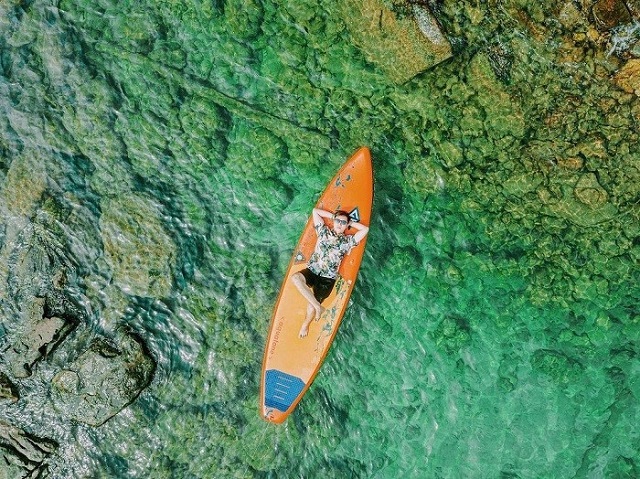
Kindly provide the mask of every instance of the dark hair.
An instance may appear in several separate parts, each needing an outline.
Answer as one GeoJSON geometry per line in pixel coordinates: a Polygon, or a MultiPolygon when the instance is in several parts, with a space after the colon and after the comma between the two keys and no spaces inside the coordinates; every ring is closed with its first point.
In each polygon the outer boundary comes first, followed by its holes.
{"type": "Polygon", "coordinates": [[[336,210],[333,215],[333,218],[335,218],[339,216],[343,216],[346,217],[349,222],[351,221],[351,218],[349,214],[343,210],[336,210]]]}

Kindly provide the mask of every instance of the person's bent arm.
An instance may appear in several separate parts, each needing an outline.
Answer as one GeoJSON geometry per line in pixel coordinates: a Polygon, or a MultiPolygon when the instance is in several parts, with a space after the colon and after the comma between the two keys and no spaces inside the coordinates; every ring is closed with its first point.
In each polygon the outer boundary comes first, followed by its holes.
{"type": "Polygon", "coordinates": [[[323,218],[332,218],[332,213],[321,209],[315,208],[314,208],[312,212],[314,226],[319,226],[323,224],[324,224],[323,218]]]}
{"type": "Polygon", "coordinates": [[[349,225],[352,227],[357,230],[357,232],[354,236],[355,241],[358,243],[368,234],[369,229],[370,228],[358,222],[351,222],[349,225]]]}

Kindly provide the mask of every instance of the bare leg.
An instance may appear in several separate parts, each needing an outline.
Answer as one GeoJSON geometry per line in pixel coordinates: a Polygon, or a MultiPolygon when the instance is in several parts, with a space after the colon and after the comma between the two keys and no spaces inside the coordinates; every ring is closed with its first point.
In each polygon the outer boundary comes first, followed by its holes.
{"type": "Polygon", "coordinates": [[[292,281],[294,285],[308,302],[308,305],[305,320],[300,331],[300,337],[303,337],[307,335],[310,322],[314,317],[317,321],[325,309],[321,305],[315,298],[311,289],[306,284],[304,276],[299,272],[292,275],[292,281]]]}

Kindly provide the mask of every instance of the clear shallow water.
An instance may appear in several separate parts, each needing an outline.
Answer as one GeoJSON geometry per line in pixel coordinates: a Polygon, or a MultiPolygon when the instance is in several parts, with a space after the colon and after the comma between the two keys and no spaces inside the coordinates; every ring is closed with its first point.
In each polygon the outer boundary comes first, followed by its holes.
{"type": "MultiPolygon", "coordinates": [[[[439,16],[454,45],[455,57],[405,85],[394,85],[351,42],[337,2],[283,4],[259,3],[81,2],[2,3],[1,169],[4,252],[18,249],[20,234],[35,225],[52,256],[69,270],[69,292],[88,312],[88,328],[107,333],[125,325],[143,336],[159,366],[152,384],[131,406],[99,428],[78,425],[48,404],[48,381],[65,362],[64,354],[55,354],[23,388],[21,401],[1,411],[11,421],[61,443],[49,466],[52,477],[378,477],[634,477],[638,475],[638,223],[638,100],[615,87],[610,76],[623,62],[578,35],[589,28],[577,21],[568,27],[558,5],[529,6],[514,2],[488,6],[443,2],[439,16]],[[257,414],[259,368],[272,305],[301,228],[318,193],[346,157],[362,143],[372,148],[376,178],[374,216],[366,258],[343,326],[321,373],[294,415],[281,428],[264,423],[257,414]]],[[[13,299],[4,287],[5,310],[13,299]]]]}

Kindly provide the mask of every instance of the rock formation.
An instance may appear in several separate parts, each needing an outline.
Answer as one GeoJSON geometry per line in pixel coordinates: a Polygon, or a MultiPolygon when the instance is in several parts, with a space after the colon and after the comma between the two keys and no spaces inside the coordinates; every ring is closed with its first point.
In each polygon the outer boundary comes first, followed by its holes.
{"type": "Polygon", "coordinates": [[[47,466],[45,461],[50,454],[56,450],[59,445],[55,442],[47,439],[36,437],[4,421],[0,421],[0,460],[3,464],[0,468],[0,478],[5,479],[34,479],[46,477],[47,466]]]}
{"type": "Polygon", "coordinates": [[[406,4],[406,14],[389,9],[383,0],[373,0],[361,1],[345,0],[343,17],[354,41],[362,50],[370,61],[378,65],[391,78],[398,83],[404,83],[420,73],[449,58],[452,54],[451,45],[442,32],[436,19],[426,5],[416,4],[406,4]]]}
{"type": "Polygon", "coordinates": [[[142,390],[149,385],[155,368],[154,363],[140,339],[130,334],[123,334],[114,342],[99,337],[74,361],[53,378],[53,395],[56,408],[63,414],[69,415],[77,421],[94,426],[99,426],[115,415],[134,400],[142,390]]]}

